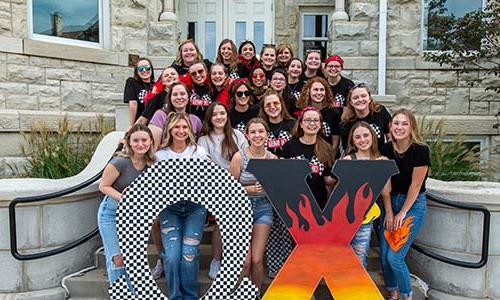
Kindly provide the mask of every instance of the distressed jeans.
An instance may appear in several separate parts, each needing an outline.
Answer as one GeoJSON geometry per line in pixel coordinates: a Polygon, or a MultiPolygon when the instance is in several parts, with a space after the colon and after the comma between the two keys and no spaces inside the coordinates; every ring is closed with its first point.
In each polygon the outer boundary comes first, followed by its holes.
{"type": "Polygon", "coordinates": [[[198,299],[198,277],[200,253],[199,252],[199,246],[202,238],[204,225],[206,214],[206,210],[202,205],[189,201],[180,201],[164,209],[160,215],[161,236],[164,249],[162,253],[165,275],[167,280],[168,290],[168,299],[175,300],[191,300],[198,299]]]}
{"type": "MultiPolygon", "coordinates": [[[[399,290],[401,298],[404,299],[412,295],[410,275],[405,259],[410,247],[424,222],[427,205],[427,199],[424,192],[418,195],[414,203],[406,215],[406,218],[413,216],[412,225],[410,229],[410,235],[408,239],[398,251],[394,251],[389,245],[384,236],[384,229],[383,221],[385,217],[385,211],[382,209],[381,222],[382,220],[380,235],[380,253],[381,265],[384,277],[385,284],[387,291],[399,290]]],[[[406,199],[406,194],[396,193],[391,193],[391,202],[394,216],[400,211],[406,199]]]]}
{"type": "Polygon", "coordinates": [[[368,267],[367,266],[367,257],[370,245],[371,236],[371,232],[373,227],[373,221],[366,224],[362,224],[358,230],[355,234],[351,243],[351,246],[356,254],[360,260],[364,268],[368,267]]]}

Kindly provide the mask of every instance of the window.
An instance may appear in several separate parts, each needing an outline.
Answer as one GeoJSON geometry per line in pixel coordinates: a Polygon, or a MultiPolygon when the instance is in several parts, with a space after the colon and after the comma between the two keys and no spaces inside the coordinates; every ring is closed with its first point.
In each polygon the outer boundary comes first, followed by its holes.
{"type": "Polygon", "coordinates": [[[106,48],[106,39],[103,33],[108,32],[109,11],[103,7],[108,7],[108,0],[95,0],[77,1],[73,0],[65,1],[41,0],[29,0],[29,15],[30,37],[39,40],[75,45],[106,48]]]}
{"type": "Polygon", "coordinates": [[[206,21],[205,24],[205,51],[204,56],[211,61],[215,61],[217,48],[216,41],[216,23],[212,21],[206,21]]]}
{"type": "Polygon", "coordinates": [[[423,50],[447,50],[449,49],[444,49],[438,37],[440,32],[438,31],[447,30],[446,20],[452,17],[460,18],[467,14],[467,13],[482,9],[485,0],[469,0],[465,1],[461,0],[423,0],[423,11],[422,32],[423,42],[422,40],[423,50]]]}
{"type": "Polygon", "coordinates": [[[326,59],[328,36],[328,14],[324,13],[317,13],[303,12],[301,15],[301,23],[299,56],[302,60],[305,56],[307,50],[314,49],[320,49],[321,53],[322,59],[326,59]]]}

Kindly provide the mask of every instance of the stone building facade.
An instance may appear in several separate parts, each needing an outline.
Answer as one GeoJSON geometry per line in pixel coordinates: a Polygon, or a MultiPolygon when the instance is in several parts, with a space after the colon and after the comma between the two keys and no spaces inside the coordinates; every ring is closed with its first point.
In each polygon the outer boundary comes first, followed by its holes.
{"type": "MultiPolygon", "coordinates": [[[[175,56],[179,39],[186,36],[187,22],[186,11],[200,4],[222,11],[244,4],[241,0],[195,1],[159,0],[155,1],[135,0],[102,0],[105,12],[102,23],[105,28],[105,43],[100,47],[86,47],[39,40],[31,35],[31,11],[34,0],[0,0],[0,140],[10,146],[1,148],[0,157],[12,159],[19,156],[20,130],[26,129],[25,115],[29,115],[31,119],[52,118],[64,111],[75,114],[76,118],[86,118],[93,113],[113,113],[116,106],[121,103],[125,79],[133,74],[129,62],[140,56],[150,57],[155,67],[160,69],[171,63],[175,56]]],[[[265,23],[266,32],[271,31],[271,43],[290,43],[299,54],[302,50],[303,20],[305,14],[318,12],[327,15],[327,54],[340,54],[346,61],[344,74],[355,81],[369,84],[379,100],[390,108],[405,106],[431,118],[446,119],[446,130],[451,134],[462,132],[472,140],[481,143],[487,158],[500,159],[500,132],[497,125],[500,106],[500,95],[484,91],[485,85],[500,85],[499,78],[487,78],[478,70],[465,76],[483,79],[474,87],[467,86],[464,77],[451,70],[422,60],[422,21],[424,0],[387,0],[385,67],[382,73],[379,67],[380,0],[261,0],[252,2],[254,6],[264,5],[272,11],[272,18],[265,23]],[[378,89],[379,80],[383,73],[385,92],[378,89]]],[[[223,27],[216,37],[216,44],[225,37],[223,27]]]]}

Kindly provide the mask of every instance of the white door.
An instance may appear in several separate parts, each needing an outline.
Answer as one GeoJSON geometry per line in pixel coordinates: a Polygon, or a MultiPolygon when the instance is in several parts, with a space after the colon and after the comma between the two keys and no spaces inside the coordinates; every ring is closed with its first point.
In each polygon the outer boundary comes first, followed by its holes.
{"type": "Polygon", "coordinates": [[[252,40],[256,45],[258,53],[264,43],[274,43],[273,0],[252,0],[248,1],[240,0],[177,0],[178,8],[179,22],[181,30],[181,39],[194,38],[197,44],[204,55],[204,57],[214,61],[216,56],[217,47],[222,39],[227,38],[232,39],[238,47],[243,40],[252,40]]]}

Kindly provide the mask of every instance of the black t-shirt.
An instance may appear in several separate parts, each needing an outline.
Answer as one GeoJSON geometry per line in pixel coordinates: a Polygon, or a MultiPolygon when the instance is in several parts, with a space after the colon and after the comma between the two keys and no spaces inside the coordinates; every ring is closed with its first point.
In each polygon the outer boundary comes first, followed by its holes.
{"type": "Polygon", "coordinates": [[[254,105],[248,108],[248,110],[244,112],[240,112],[233,108],[229,113],[230,115],[231,124],[232,128],[236,129],[244,133],[245,131],[246,125],[248,121],[252,118],[257,117],[257,116],[259,112],[259,105],[254,105]]]}
{"type": "Polygon", "coordinates": [[[231,65],[229,64],[224,64],[226,71],[228,75],[228,78],[234,79],[238,79],[240,78],[239,73],[239,69],[237,65],[235,68],[231,68],[231,65]]]}
{"type": "Polygon", "coordinates": [[[295,100],[295,104],[297,103],[300,97],[301,91],[305,83],[304,81],[300,80],[298,82],[291,84],[289,84],[285,87],[284,92],[285,95],[289,95],[293,96],[295,100]]]}
{"type": "Polygon", "coordinates": [[[209,90],[206,86],[198,86],[194,85],[193,89],[191,90],[190,101],[191,113],[195,115],[201,119],[203,123],[206,111],[210,105],[213,101],[210,95],[209,90]]]}
{"type": "Polygon", "coordinates": [[[146,118],[149,122],[157,110],[163,108],[165,103],[165,99],[168,93],[164,90],[162,90],[159,94],[155,95],[152,99],[150,99],[145,108],[142,114],[142,116],[146,118]]]}
{"type": "Polygon", "coordinates": [[[306,181],[322,210],[326,204],[328,191],[325,184],[324,177],[330,174],[331,167],[324,164],[318,159],[314,153],[315,144],[310,145],[304,144],[298,139],[294,138],[285,144],[282,153],[284,158],[297,159],[306,159],[308,162],[311,169],[311,174],[306,179],[306,181]]]}
{"type": "MultiPolygon", "coordinates": [[[[392,192],[407,194],[412,181],[413,171],[414,167],[426,166],[430,167],[431,163],[430,156],[430,151],[427,145],[412,144],[405,153],[401,154],[395,152],[392,142],[388,142],[381,149],[381,153],[385,156],[395,161],[400,173],[391,177],[392,192]]],[[[425,182],[427,178],[427,173],[421,186],[419,193],[426,192],[425,182]]]]}
{"type": "Polygon", "coordinates": [[[356,122],[360,121],[364,121],[370,124],[375,132],[377,136],[377,140],[379,147],[385,143],[385,136],[389,131],[389,125],[391,118],[390,114],[384,106],[380,104],[380,108],[379,112],[372,112],[365,117],[361,119],[355,119],[349,122],[340,124],[340,133],[342,141],[342,146],[345,152],[348,142],[348,136],[351,129],[356,122]]]}
{"type": "Polygon", "coordinates": [[[340,135],[340,129],[341,113],[338,109],[334,108],[325,108],[321,110],[323,122],[322,127],[322,134],[325,140],[326,141],[331,144],[332,142],[332,137],[335,135],[340,135]]]}
{"type": "Polygon", "coordinates": [[[334,107],[340,108],[341,109],[345,106],[347,105],[347,98],[349,90],[355,85],[353,81],[349,79],[342,76],[341,77],[340,81],[336,84],[334,85],[330,85],[333,97],[334,97],[334,107]]]}
{"type": "Polygon", "coordinates": [[[289,112],[290,115],[293,115],[295,113],[296,109],[296,99],[294,95],[290,94],[287,90],[288,89],[284,89],[283,92],[283,99],[288,112],[289,112]]]}
{"type": "Polygon", "coordinates": [[[300,81],[304,82],[304,83],[308,81],[308,80],[312,78],[317,77],[325,78],[324,74],[320,71],[322,70],[318,70],[316,73],[316,75],[312,77],[307,77],[305,73],[305,71],[301,76],[300,81]]]}
{"type": "Polygon", "coordinates": [[[152,90],[152,83],[150,82],[148,83],[140,81],[135,80],[135,79],[131,77],[127,79],[124,92],[124,103],[128,103],[131,101],[137,101],[137,110],[135,120],[139,118],[144,110],[144,96],[146,92],[152,90]]]}
{"type": "Polygon", "coordinates": [[[281,157],[281,152],[284,145],[292,138],[291,133],[293,127],[295,123],[294,118],[289,120],[283,120],[281,123],[275,124],[268,122],[268,125],[270,130],[268,138],[266,142],[266,146],[268,150],[279,157],[281,157]]]}

